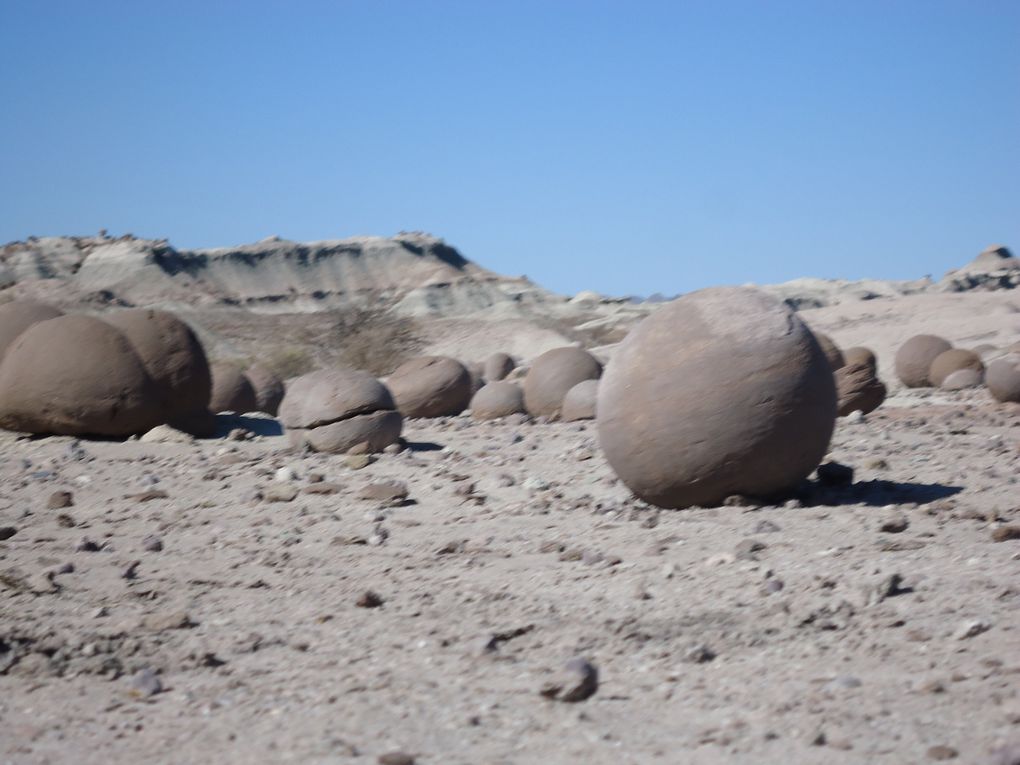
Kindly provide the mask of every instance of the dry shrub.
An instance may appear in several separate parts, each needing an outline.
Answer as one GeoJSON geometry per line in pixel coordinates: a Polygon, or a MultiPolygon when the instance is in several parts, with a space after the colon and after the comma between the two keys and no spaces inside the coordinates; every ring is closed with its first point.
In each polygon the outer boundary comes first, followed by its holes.
{"type": "Polygon", "coordinates": [[[336,345],[335,352],[337,360],[341,364],[366,371],[377,376],[383,376],[392,372],[402,363],[417,354],[423,346],[418,323],[412,318],[400,315],[384,307],[368,308],[356,307],[337,312],[332,334],[336,345]]]}
{"type": "Polygon", "coordinates": [[[304,375],[317,368],[313,355],[305,348],[297,346],[280,347],[273,350],[265,357],[261,359],[262,363],[282,379],[285,380],[304,375]]]}

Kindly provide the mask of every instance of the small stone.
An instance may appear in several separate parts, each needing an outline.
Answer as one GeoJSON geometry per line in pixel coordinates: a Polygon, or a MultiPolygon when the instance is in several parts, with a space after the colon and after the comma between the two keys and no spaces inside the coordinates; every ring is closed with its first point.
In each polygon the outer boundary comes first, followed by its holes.
{"type": "Polygon", "coordinates": [[[163,611],[144,616],[141,623],[142,628],[149,631],[158,632],[169,630],[180,629],[191,627],[192,623],[187,612],[183,611],[163,611]]]}
{"type": "Polygon", "coordinates": [[[394,480],[385,480],[367,484],[359,490],[356,496],[360,499],[371,500],[388,504],[397,504],[406,500],[409,494],[409,490],[406,483],[394,480]]]}
{"type": "Polygon", "coordinates": [[[356,600],[356,606],[363,608],[376,608],[381,606],[385,602],[378,594],[371,590],[367,590],[356,600]]]}
{"type": "Polygon", "coordinates": [[[856,688],[860,687],[862,684],[861,680],[856,677],[848,675],[836,677],[825,686],[829,691],[838,691],[856,688]]]}
{"type": "Polygon", "coordinates": [[[965,622],[960,625],[954,633],[954,638],[958,640],[970,639],[991,629],[993,625],[989,622],[979,619],[965,622]]]}
{"type": "Polygon", "coordinates": [[[404,447],[400,442],[387,445],[383,450],[384,453],[388,455],[395,455],[400,453],[403,451],[404,447]]]}
{"type": "Polygon", "coordinates": [[[47,509],[59,509],[74,506],[73,494],[68,491],[57,491],[50,495],[47,501],[47,509]]]}
{"type": "Polygon", "coordinates": [[[710,662],[716,658],[717,654],[709,647],[703,644],[698,644],[688,649],[684,654],[683,661],[690,663],[694,663],[698,664],[710,662]]]}
{"type": "Polygon", "coordinates": [[[263,495],[263,499],[268,502],[289,502],[294,500],[298,494],[298,488],[287,483],[277,483],[264,490],[263,495]]]}
{"type": "Polygon", "coordinates": [[[909,527],[909,522],[905,515],[895,514],[883,520],[879,528],[880,532],[891,533],[901,533],[909,527]]]}
{"type": "Polygon", "coordinates": [[[5,541],[11,538],[17,534],[17,529],[12,526],[0,526],[0,541],[5,541]]]}
{"type": "Polygon", "coordinates": [[[142,546],[145,551],[152,552],[159,552],[163,550],[163,543],[161,538],[155,535],[147,535],[142,541],[142,546]]]}
{"type": "Polygon", "coordinates": [[[130,695],[140,698],[147,698],[156,695],[162,691],[163,687],[159,677],[153,669],[149,668],[145,668],[140,670],[129,679],[130,695]]]}
{"type": "Polygon", "coordinates": [[[137,574],[141,561],[136,560],[127,565],[122,572],[121,577],[128,580],[133,580],[137,578],[137,574]]]}
{"type": "Polygon", "coordinates": [[[575,703],[588,699],[597,692],[599,681],[597,668],[587,660],[581,657],[576,657],[567,662],[564,668],[556,679],[543,685],[540,694],[547,698],[569,703],[575,703]]]}
{"type": "Polygon", "coordinates": [[[758,560],[756,553],[766,549],[767,545],[759,540],[750,539],[746,539],[738,543],[735,549],[735,555],[738,560],[758,560]]]}
{"type": "Polygon", "coordinates": [[[359,470],[368,467],[372,462],[372,457],[367,454],[349,454],[345,456],[345,462],[348,468],[355,470],[359,470]]]}
{"type": "Polygon", "coordinates": [[[931,746],[927,751],[927,758],[934,760],[947,760],[956,758],[959,755],[958,751],[951,747],[944,745],[931,746]]]}
{"type": "Polygon", "coordinates": [[[1020,525],[1003,525],[993,530],[991,535],[993,542],[1002,542],[1016,540],[1020,540],[1020,525]]]}
{"type": "Polygon", "coordinates": [[[853,482],[854,472],[853,468],[836,462],[830,462],[820,465],[817,469],[817,474],[819,482],[826,486],[845,487],[850,486],[853,482]]]}
{"type": "Polygon", "coordinates": [[[275,470],[274,479],[281,482],[288,482],[296,480],[298,476],[295,470],[289,466],[285,466],[275,470]]]}
{"type": "Polygon", "coordinates": [[[760,534],[765,533],[773,533],[778,532],[782,529],[778,525],[768,519],[759,521],[754,530],[754,533],[760,534]]]}
{"type": "Polygon", "coordinates": [[[380,755],[377,760],[380,765],[415,765],[416,759],[413,755],[400,751],[395,751],[380,755]]]}
{"type": "Polygon", "coordinates": [[[330,482],[319,482],[310,484],[304,488],[303,493],[311,495],[330,495],[341,492],[344,488],[342,485],[330,482]]]}
{"type": "Polygon", "coordinates": [[[99,552],[103,547],[87,537],[83,537],[76,545],[75,550],[81,552],[99,552]]]}

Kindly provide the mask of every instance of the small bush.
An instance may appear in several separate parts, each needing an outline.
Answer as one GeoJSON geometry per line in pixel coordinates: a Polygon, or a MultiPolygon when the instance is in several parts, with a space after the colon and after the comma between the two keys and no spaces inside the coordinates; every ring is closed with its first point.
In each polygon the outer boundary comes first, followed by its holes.
{"type": "Polygon", "coordinates": [[[392,372],[402,363],[415,355],[423,346],[418,323],[412,318],[396,314],[385,308],[351,308],[337,313],[332,333],[336,344],[335,352],[340,364],[367,371],[375,376],[383,376],[392,372]]]}
{"type": "Polygon", "coordinates": [[[312,371],[317,367],[313,356],[307,349],[295,346],[275,348],[262,361],[268,368],[284,380],[303,375],[312,371]]]}

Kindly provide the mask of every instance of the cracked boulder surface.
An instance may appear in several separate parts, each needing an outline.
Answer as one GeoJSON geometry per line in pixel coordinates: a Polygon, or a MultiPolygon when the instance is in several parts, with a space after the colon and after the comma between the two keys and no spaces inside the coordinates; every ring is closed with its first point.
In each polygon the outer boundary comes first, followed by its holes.
{"type": "Polygon", "coordinates": [[[315,451],[337,453],[343,453],[358,445],[368,452],[378,452],[399,439],[403,420],[387,387],[367,372],[339,367],[314,372],[294,380],[289,386],[280,407],[279,418],[289,433],[291,442],[295,446],[307,445],[315,451]]]}

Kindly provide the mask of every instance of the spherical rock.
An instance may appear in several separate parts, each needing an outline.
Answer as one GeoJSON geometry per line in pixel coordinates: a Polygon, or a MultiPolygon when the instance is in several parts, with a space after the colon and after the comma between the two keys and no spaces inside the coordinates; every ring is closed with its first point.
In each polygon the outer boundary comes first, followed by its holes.
{"type": "Polygon", "coordinates": [[[506,378],[514,369],[516,365],[514,360],[509,354],[498,352],[489,356],[484,365],[483,374],[484,379],[488,382],[500,381],[506,378]]]}
{"type": "Polygon", "coordinates": [[[16,431],[63,435],[124,436],[146,432],[162,422],[158,389],[127,338],[114,327],[98,319],[82,315],[65,315],[39,322],[24,330],[8,349],[0,366],[0,426],[16,431]]]}
{"type": "Polygon", "coordinates": [[[963,369],[970,369],[983,374],[984,370],[984,365],[979,355],[971,351],[962,349],[950,349],[941,353],[933,360],[929,370],[928,379],[933,386],[941,387],[946,377],[953,372],[963,369]]]}
{"type": "Polygon", "coordinates": [[[985,375],[985,382],[991,395],[998,401],[1020,403],[1020,354],[1013,354],[996,359],[988,365],[985,375]]]}
{"type": "Polygon", "coordinates": [[[130,309],[111,313],[103,317],[104,321],[118,329],[128,340],[150,376],[156,385],[164,420],[171,421],[188,414],[206,410],[209,406],[212,385],[210,368],[203,348],[192,328],[169,312],[147,309],[130,309]]]}
{"type": "Polygon", "coordinates": [[[291,381],[279,409],[279,417],[294,445],[306,444],[318,452],[343,453],[360,444],[365,444],[367,451],[378,452],[399,439],[403,421],[401,414],[396,410],[394,400],[386,386],[367,372],[340,367],[315,371],[291,381]]]}
{"type": "Polygon", "coordinates": [[[516,383],[505,381],[496,381],[485,384],[471,399],[469,406],[473,418],[479,420],[488,420],[500,418],[524,412],[523,390],[516,383]]]}
{"type": "Polygon", "coordinates": [[[639,324],[620,344],[598,389],[597,418],[599,438],[607,460],[624,483],[643,500],[667,508],[719,504],[730,495],[771,496],[791,488],[815,469],[825,454],[835,425],[837,398],[831,366],[815,336],[792,311],[775,299],[753,288],[713,288],[692,293],[662,307],[639,324]]]}
{"type": "Polygon", "coordinates": [[[563,421],[591,420],[596,418],[597,397],[599,380],[584,380],[571,388],[564,397],[561,412],[561,417],[563,421]]]}
{"type": "Polygon", "coordinates": [[[554,416],[559,414],[566,393],[578,383],[590,379],[598,379],[602,373],[602,366],[598,360],[585,350],[575,347],[561,347],[545,352],[534,360],[524,380],[523,386],[526,410],[533,416],[554,416]]]}
{"type": "Polygon", "coordinates": [[[951,349],[951,344],[943,338],[931,335],[917,335],[906,341],[898,350],[895,357],[895,366],[896,374],[904,385],[913,388],[930,386],[929,373],[933,361],[943,352],[951,349]]]}
{"type": "Polygon", "coordinates": [[[838,346],[828,335],[818,332],[814,332],[815,337],[823,350],[832,370],[834,371],[844,366],[845,362],[844,354],[838,346]]]}
{"type": "Polygon", "coordinates": [[[9,346],[15,341],[17,337],[29,327],[39,322],[62,316],[63,312],[56,308],[46,304],[31,300],[14,300],[0,306],[0,359],[2,359],[9,346]]]}
{"type": "Polygon", "coordinates": [[[254,388],[239,366],[229,362],[216,362],[211,366],[212,382],[212,390],[209,408],[213,413],[228,411],[239,413],[255,411],[257,406],[256,392],[254,388]]]}
{"type": "Polygon", "coordinates": [[[449,357],[437,356],[426,356],[409,360],[400,366],[388,379],[387,383],[392,393],[398,409],[404,416],[417,418],[449,416],[460,414],[469,405],[473,392],[470,374],[463,364],[449,357]]]}
{"type": "Polygon", "coordinates": [[[859,346],[854,346],[843,351],[844,365],[861,364],[866,364],[873,369],[877,369],[877,356],[871,349],[859,346]]]}
{"type": "Polygon", "coordinates": [[[476,362],[472,363],[463,363],[463,365],[468,372],[470,379],[472,396],[476,393],[485,385],[484,370],[483,364],[476,362]]]}
{"type": "Polygon", "coordinates": [[[845,365],[836,371],[835,376],[838,402],[837,413],[840,418],[857,411],[867,414],[878,408],[884,401],[887,393],[885,385],[877,378],[874,367],[865,361],[845,365]]]}
{"type": "Polygon", "coordinates": [[[952,372],[945,377],[940,384],[940,388],[944,390],[960,390],[979,387],[984,383],[984,372],[971,368],[964,368],[952,372]]]}
{"type": "Polygon", "coordinates": [[[285,383],[275,372],[260,364],[255,364],[243,373],[254,389],[256,401],[255,410],[276,416],[285,393],[285,383]]]}

